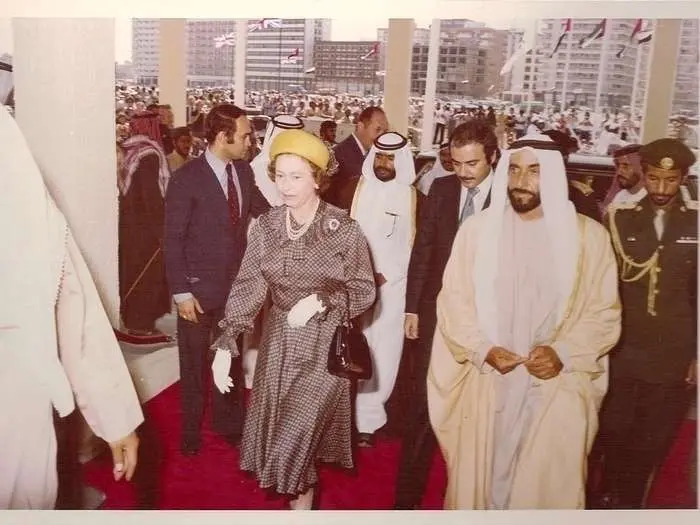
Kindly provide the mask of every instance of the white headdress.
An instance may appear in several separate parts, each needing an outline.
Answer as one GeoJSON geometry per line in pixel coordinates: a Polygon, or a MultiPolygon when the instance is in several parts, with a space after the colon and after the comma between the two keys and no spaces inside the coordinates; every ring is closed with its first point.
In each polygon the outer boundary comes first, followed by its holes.
{"type": "Polygon", "coordinates": [[[416,183],[416,186],[419,191],[425,195],[428,195],[433,182],[438,179],[454,174],[454,171],[448,171],[444,168],[438,152],[435,163],[432,166],[425,174],[420,177],[416,183]]]}
{"type": "MultiPolygon", "coordinates": [[[[491,203],[483,218],[483,226],[479,228],[473,276],[477,309],[480,318],[486,325],[488,319],[496,319],[496,285],[500,240],[506,208],[511,207],[508,195],[508,185],[510,157],[513,153],[529,148],[538,158],[540,166],[540,195],[544,218],[553,250],[556,285],[559,292],[557,322],[561,322],[575,283],[580,245],[576,210],[568,198],[568,184],[562,155],[553,141],[547,135],[533,134],[521,138],[504,151],[495,171],[491,194],[491,203]]],[[[487,334],[495,339],[496,334],[487,334]]]]}
{"type": "Polygon", "coordinates": [[[298,117],[290,115],[282,114],[272,118],[268,124],[261,152],[252,160],[250,164],[255,174],[255,180],[256,184],[265,197],[272,206],[278,206],[282,204],[282,200],[274,183],[269,177],[267,171],[270,160],[270,148],[274,138],[283,131],[289,129],[304,129],[304,122],[298,117]]]}

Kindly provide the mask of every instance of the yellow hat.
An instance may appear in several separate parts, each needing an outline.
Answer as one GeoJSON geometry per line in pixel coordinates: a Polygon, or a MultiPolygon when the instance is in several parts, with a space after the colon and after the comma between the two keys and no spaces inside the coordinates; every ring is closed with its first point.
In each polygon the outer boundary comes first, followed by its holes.
{"type": "Polygon", "coordinates": [[[301,129],[290,129],[281,132],[273,139],[270,150],[270,159],[273,160],[280,154],[292,154],[300,156],[323,170],[327,170],[330,156],[329,148],[318,138],[314,135],[301,129]]]}

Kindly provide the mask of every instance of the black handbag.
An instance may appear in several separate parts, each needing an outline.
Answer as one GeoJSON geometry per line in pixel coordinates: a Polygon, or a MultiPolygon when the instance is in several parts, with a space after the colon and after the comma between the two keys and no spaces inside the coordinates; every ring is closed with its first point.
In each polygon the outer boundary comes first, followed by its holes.
{"type": "Polygon", "coordinates": [[[361,330],[352,323],[349,318],[349,298],[346,293],[347,303],[347,309],[335,332],[328,351],[328,373],[353,380],[366,380],[372,378],[372,363],[369,346],[365,337],[361,330]]]}

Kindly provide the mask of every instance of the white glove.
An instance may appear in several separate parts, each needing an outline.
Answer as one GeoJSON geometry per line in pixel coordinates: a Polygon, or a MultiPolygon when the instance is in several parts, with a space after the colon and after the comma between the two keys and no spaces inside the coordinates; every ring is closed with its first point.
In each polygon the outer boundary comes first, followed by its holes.
{"type": "Polygon", "coordinates": [[[230,388],[233,387],[233,381],[229,374],[231,363],[231,356],[230,352],[223,350],[217,350],[214,359],[212,366],[213,380],[218,390],[223,394],[230,392],[230,388]]]}
{"type": "Polygon", "coordinates": [[[295,304],[289,312],[287,318],[288,323],[290,326],[295,328],[305,326],[306,324],[315,314],[323,312],[325,308],[319,299],[317,294],[312,294],[302,299],[295,304]]]}

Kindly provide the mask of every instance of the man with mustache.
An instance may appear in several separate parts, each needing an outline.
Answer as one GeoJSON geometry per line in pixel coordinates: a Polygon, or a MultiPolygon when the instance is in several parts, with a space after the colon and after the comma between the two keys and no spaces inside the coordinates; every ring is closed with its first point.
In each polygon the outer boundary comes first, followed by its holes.
{"type": "Polygon", "coordinates": [[[647,195],[643,180],[639,152],[641,145],[637,144],[631,144],[615,150],[612,155],[615,168],[615,174],[613,182],[606,196],[601,205],[603,213],[607,215],[607,210],[610,204],[617,204],[627,202],[638,202],[647,195]]]}
{"type": "Polygon", "coordinates": [[[621,313],[615,259],[608,233],[601,224],[577,212],[568,198],[568,184],[560,149],[549,137],[538,134],[524,136],[504,152],[494,174],[490,208],[465,220],[456,235],[437,301],[437,321],[427,381],[430,420],[447,465],[448,479],[444,508],[461,510],[552,509],[582,509],[585,504],[586,460],[594,439],[599,407],[607,386],[607,353],[619,338],[621,313]]]}
{"type": "Polygon", "coordinates": [[[371,353],[374,371],[372,379],[358,382],[356,408],[356,420],[360,447],[373,447],[375,432],[387,423],[387,415],[385,405],[393,390],[398,372],[404,341],[404,313],[408,269],[416,224],[418,192],[413,185],[416,176],[412,155],[406,138],[395,132],[381,134],[375,141],[363,163],[361,178],[357,185],[350,212],[351,217],[357,220],[368,241],[376,275],[377,301],[373,309],[366,313],[361,320],[371,353]]]}
{"type": "Polygon", "coordinates": [[[694,395],[697,378],[696,342],[697,336],[697,210],[681,199],[680,189],[696,159],[691,150],[680,141],[673,139],[659,139],[640,149],[644,186],[649,194],[638,202],[611,206],[608,217],[609,228],[620,266],[621,296],[625,312],[620,343],[611,354],[611,372],[610,389],[603,407],[598,445],[603,456],[603,471],[599,495],[592,505],[598,508],[641,509],[654,471],[663,461],[678,427],[694,395]]]}

